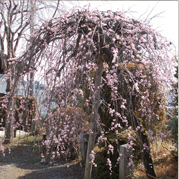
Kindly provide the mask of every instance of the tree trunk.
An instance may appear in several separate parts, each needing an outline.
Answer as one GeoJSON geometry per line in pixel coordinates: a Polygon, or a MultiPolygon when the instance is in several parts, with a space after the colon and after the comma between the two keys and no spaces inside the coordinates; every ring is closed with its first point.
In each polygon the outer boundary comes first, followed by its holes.
{"type": "Polygon", "coordinates": [[[135,96],[132,96],[130,92],[127,104],[128,103],[129,118],[133,129],[135,132],[138,126],[139,127],[140,125],[140,129],[136,132],[138,139],[140,143],[141,157],[142,158],[146,173],[146,174],[149,179],[153,179],[157,177],[156,176],[154,169],[153,162],[150,151],[150,145],[148,137],[141,124],[139,120],[135,114],[135,96]]]}
{"type": "Polygon", "coordinates": [[[6,122],[5,133],[5,137],[4,144],[8,144],[13,142],[13,125],[12,120],[10,117],[8,121],[6,117],[6,122]]]}
{"type": "Polygon", "coordinates": [[[97,125],[96,121],[97,121],[98,116],[98,112],[100,97],[100,89],[102,73],[103,66],[103,62],[101,58],[101,56],[99,56],[98,60],[97,58],[97,63],[98,69],[96,70],[95,85],[95,90],[93,99],[92,108],[92,114],[90,123],[90,127],[91,131],[89,135],[88,147],[87,152],[86,161],[85,170],[85,174],[84,179],[89,179],[91,178],[92,168],[92,163],[90,163],[90,159],[89,156],[94,148],[95,144],[96,131],[97,125]]]}
{"type": "MultiPolygon", "coordinates": [[[[150,152],[150,144],[147,136],[145,132],[142,127],[137,131],[137,135],[140,142],[141,154],[143,162],[145,168],[146,174],[149,179],[153,179],[157,177],[156,176],[154,169],[153,162],[150,152]],[[144,145],[145,143],[147,147],[144,147],[144,145]]],[[[140,123],[138,119],[134,114],[132,118],[133,120],[133,130],[135,131],[137,126],[140,126],[140,123]]]]}
{"type": "Polygon", "coordinates": [[[6,89],[8,101],[7,106],[5,121],[6,121],[5,134],[5,139],[4,143],[12,143],[13,139],[13,132],[14,134],[13,126],[15,121],[14,120],[14,98],[13,100],[15,90],[15,86],[12,86],[12,82],[14,82],[13,79],[14,81],[15,71],[15,67],[12,63],[12,65],[8,65],[8,69],[10,70],[10,75],[7,81],[7,87],[6,89]]]}
{"type": "MultiPolygon", "coordinates": [[[[5,144],[12,143],[13,139],[13,128],[12,113],[13,111],[12,110],[13,102],[11,98],[12,98],[10,94],[9,96],[7,95],[8,96],[8,100],[6,113],[5,122],[6,120],[5,129],[5,138],[4,142],[5,144]]],[[[11,74],[9,78],[7,81],[7,87],[6,92],[10,92],[11,87],[11,83],[12,77],[11,74]]]]}

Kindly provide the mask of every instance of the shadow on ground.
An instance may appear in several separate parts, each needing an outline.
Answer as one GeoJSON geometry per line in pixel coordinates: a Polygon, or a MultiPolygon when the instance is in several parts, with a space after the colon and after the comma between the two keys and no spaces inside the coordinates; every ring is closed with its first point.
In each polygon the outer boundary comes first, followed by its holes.
{"type": "Polygon", "coordinates": [[[66,163],[62,162],[59,163],[53,166],[48,164],[45,165],[40,163],[40,151],[37,146],[35,149],[34,146],[33,142],[28,142],[28,144],[26,143],[15,144],[11,147],[11,151],[10,154],[7,145],[5,151],[6,156],[4,157],[3,157],[0,152],[0,173],[1,179],[7,179],[11,178],[16,179],[65,179],[82,179],[84,175],[84,168],[81,167],[80,164],[76,163],[68,163],[68,168],[66,163]]]}
{"type": "Polygon", "coordinates": [[[39,179],[81,179],[85,176],[83,176],[83,171],[82,167],[81,170],[78,164],[76,164],[69,167],[70,168],[64,167],[59,167],[47,168],[32,172],[23,176],[22,176],[17,179],[34,179],[32,178],[39,179]]]}

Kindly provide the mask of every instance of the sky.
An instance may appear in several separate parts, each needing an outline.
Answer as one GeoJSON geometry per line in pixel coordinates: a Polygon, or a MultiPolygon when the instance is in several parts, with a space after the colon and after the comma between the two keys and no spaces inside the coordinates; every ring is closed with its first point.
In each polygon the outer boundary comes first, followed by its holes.
{"type": "Polygon", "coordinates": [[[134,13],[130,14],[129,15],[137,19],[139,19],[143,20],[147,17],[150,18],[156,15],[158,15],[150,22],[154,29],[155,29],[164,36],[176,46],[176,50],[178,54],[178,1],[107,1],[103,1],[68,1],[64,2],[65,10],[74,6],[78,6],[82,7],[87,4],[90,4],[90,9],[94,9],[96,8],[103,11],[106,10],[110,10],[117,11],[115,10],[123,11],[121,10],[128,11],[126,10],[134,11],[134,13]]]}

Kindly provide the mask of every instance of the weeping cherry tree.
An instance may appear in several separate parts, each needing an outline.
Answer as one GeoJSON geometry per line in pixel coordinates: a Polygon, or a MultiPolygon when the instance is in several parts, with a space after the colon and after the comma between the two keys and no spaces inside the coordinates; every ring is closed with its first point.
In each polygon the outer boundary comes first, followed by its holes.
{"type": "MultiPolygon", "coordinates": [[[[91,173],[94,162],[95,154],[93,150],[95,145],[96,133],[100,133],[98,140],[105,141],[105,135],[110,129],[116,133],[123,128],[127,130],[134,129],[140,143],[141,154],[148,179],[156,177],[152,159],[150,152],[150,145],[147,132],[143,127],[143,123],[139,119],[145,117],[145,123],[151,123],[159,117],[154,105],[154,96],[155,90],[149,90],[151,86],[157,85],[157,91],[160,96],[160,109],[165,108],[165,92],[164,88],[165,84],[170,84],[174,81],[175,67],[174,50],[172,44],[163,37],[147,23],[127,17],[127,13],[107,11],[107,12],[73,9],[64,13],[58,18],[52,18],[45,22],[33,35],[33,40],[28,44],[28,48],[23,55],[19,57],[15,64],[15,70],[14,85],[12,89],[16,88],[18,80],[25,74],[31,71],[31,59],[34,59],[35,69],[40,71],[46,81],[46,98],[42,103],[47,107],[48,112],[43,122],[47,127],[49,143],[47,141],[46,145],[51,144],[50,140],[54,142],[60,149],[53,153],[53,158],[69,152],[66,144],[74,140],[74,134],[78,137],[81,131],[79,131],[78,122],[74,122],[72,128],[70,128],[68,114],[65,117],[67,106],[78,106],[78,97],[83,98],[84,106],[90,110],[90,123],[88,147],[84,179],[91,178],[91,173]],[[108,113],[113,119],[109,128],[103,127],[102,122],[98,113],[99,108],[102,104],[106,106],[108,113]],[[55,120],[50,109],[50,104],[55,101],[57,105],[56,109],[58,114],[64,114],[64,117],[60,124],[60,129],[57,125],[59,121],[55,120]],[[103,96],[110,91],[108,100],[103,96]],[[132,70],[128,69],[129,64],[133,66],[132,70]],[[142,112],[136,111],[141,107],[142,112]]],[[[106,141],[109,146],[109,151],[113,151],[113,146],[110,145],[110,141],[106,141]]],[[[133,145],[129,140],[128,147],[132,149],[133,145]]],[[[111,170],[110,158],[107,162],[111,170]]],[[[133,164],[131,155],[131,165],[133,164]]]]}

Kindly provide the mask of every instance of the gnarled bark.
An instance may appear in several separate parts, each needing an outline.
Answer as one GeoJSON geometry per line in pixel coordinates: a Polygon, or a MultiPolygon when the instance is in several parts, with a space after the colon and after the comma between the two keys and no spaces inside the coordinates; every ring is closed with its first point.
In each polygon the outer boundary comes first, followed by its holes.
{"type": "MultiPolygon", "coordinates": [[[[156,176],[154,169],[153,162],[150,151],[150,145],[149,140],[143,128],[141,127],[140,128],[136,133],[137,133],[138,140],[139,138],[141,153],[141,158],[142,158],[146,173],[146,174],[149,179],[153,179],[157,177],[156,176]]],[[[134,131],[136,130],[137,126],[141,126],[139,120],[138,119],[134,113],[132,112],[131,118],[132,122],[132,126],[134,131]]]]}

